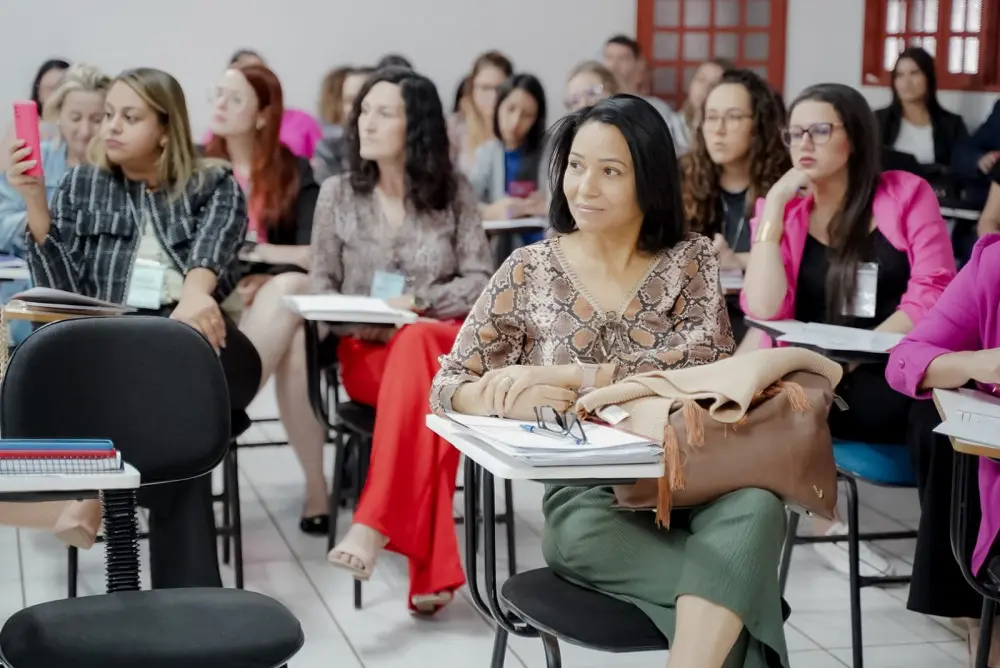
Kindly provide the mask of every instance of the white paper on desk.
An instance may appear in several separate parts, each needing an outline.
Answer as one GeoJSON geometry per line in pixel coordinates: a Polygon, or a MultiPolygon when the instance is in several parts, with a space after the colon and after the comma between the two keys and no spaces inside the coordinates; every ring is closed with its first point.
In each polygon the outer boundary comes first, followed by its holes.
{"type": "Polygon", "coordinates": [[[778,342],[813,346],[827,350],[847,351],[869,353],[887,353],[902,340],[903,335],[855,328],[815,323],[803,323],[801,326],[777,338],[778,342]]]}
{"type": "Polygon", "coordinates": [[[952,437],[965,442],[986,447],[995,448],[1000,452],[1000,427],[982,422],[960,422],[946,420],[933,430],[937,433],[952,437]]]}
{"type": "Polygon", "coordinates": [[[323,294],[321,295],[302,295],[285,297],[287,306],[307,319],[331,322],[340,322],[374,324],[407,324],[418,321],[417,313],[392,308],[383,300],[366,296],[334,294],[323,294]]]}
{"type": "Polygon", "coordinates": [[[548,222],[545,218],[539,217],[502,220],[483,221],[482,225],[484,230],[488,232],[523,229],[543,229],[548,227],[548,222]]]}
{"type": "Polygon", "coordinates": [[[807,323],[796,320],[779,320],[771,321],[755,319],[747,316],[744,320],[752,326],[768,330],[780,332],[787,334],[798,332],[806,327],[807,323]]]}
{"type": "Polygon", "coordinates": [[[723,292],[728,293],[734,293],[742,290],[744,278],[742,270],[723,269],[720,273],[720,282],[723,292]]]}

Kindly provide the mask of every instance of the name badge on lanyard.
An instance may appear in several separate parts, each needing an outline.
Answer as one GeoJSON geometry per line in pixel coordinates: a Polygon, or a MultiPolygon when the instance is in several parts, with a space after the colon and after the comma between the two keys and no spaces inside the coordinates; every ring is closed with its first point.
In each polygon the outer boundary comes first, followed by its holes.
{"type": "Polygon", "coordinates": [[[156,262],[141,259],[137,259],[133,270],[126,300],[128,306],[141,309],[159,309],[162,305],[162,299],[166,270],[164,266],[156,262]]]}
{"type": "Polygon", "coordinates": [[[392,299],[403,295],[406,285],[406,279],[405,275],[397,273],[380,271],[376,271],[373,277],[369,296],[384,300],[392,299]]]}
{"type": "Polygon", "coordinates": [[[876,314],[878,276],[879,267],[877,263],[859,263],[857,271],[854,298],[850,308],[846,303],[842,311],[842,315],[863,318],[874,318],[876,314]]]}

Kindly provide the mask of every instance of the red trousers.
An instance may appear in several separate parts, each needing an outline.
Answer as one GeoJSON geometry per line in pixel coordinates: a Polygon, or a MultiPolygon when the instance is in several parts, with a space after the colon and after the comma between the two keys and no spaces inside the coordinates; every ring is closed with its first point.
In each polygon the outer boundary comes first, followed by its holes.
{"type": "Polygon", "coordinates": [[[351,399],[377,408],[369,470],[354,521],[377,530],[390,539],[386,548],[409,558],[410,596],[457,590],[465,583],[455,529],[452,503],[460,454],[456,449],[425,426],[431,383],[439,367],[438,358],[451,350],[461,323],[421,321],[404,327],[385,345],[346,338],[341,340],[338,351],[343,385],[351,399]]]}

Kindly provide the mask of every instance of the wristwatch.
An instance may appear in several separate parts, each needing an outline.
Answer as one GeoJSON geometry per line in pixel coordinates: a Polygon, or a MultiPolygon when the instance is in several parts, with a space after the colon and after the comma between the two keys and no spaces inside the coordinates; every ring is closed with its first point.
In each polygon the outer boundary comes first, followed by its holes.
{"type": "Polygon", "coordinates": [[[586,393],[595,389],[599,369],[599,365],[591,363],[586,363],[578,360],[576,363],[581,370],[582,374],[579,389],[581,395],[586,393]]]}

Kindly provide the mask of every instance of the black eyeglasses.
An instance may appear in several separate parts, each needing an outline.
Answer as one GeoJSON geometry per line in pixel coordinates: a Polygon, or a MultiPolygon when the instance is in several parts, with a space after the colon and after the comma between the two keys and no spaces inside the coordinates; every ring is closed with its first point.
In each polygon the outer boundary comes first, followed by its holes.
{"type": "Polygon", "coordinates": [[[827,143],[830,139],[835,129],[839,127],[843,127],[843,123],[815,123],[808,126],[791,126],[782,131],[782,139],[785,145],[789,147],[801,143],[807,135],[815,145],[819,145],[827,143]]]}
{"type": "Polygon", "coordinates": [[[561,413],[551,406],[535,406],[534,412],[538,429],[543,432],[559,437],[570,437],[575,439],[578,444],[586,443],[587,439],[583,424],[574,412],[561,413]]]}

